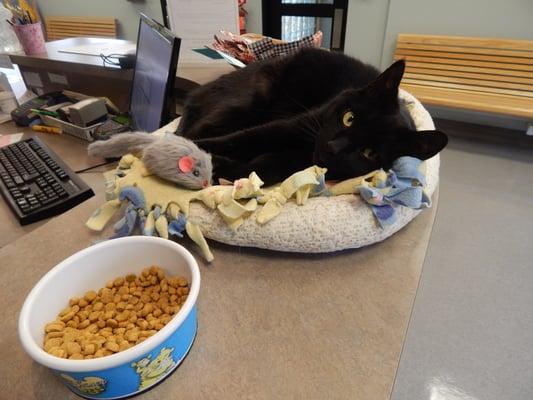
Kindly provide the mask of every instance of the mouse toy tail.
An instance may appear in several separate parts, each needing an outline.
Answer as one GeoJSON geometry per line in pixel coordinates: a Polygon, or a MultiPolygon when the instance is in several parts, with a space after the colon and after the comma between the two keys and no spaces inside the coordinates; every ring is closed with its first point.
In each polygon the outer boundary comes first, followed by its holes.
{"type": "Polygon", "coordinates": [[[130,153],[136,155],[141,155],[145,147],[157,140],[157,137],[151,134],[140,132],[134,132],[132,133],[124,133],[115,135],[110,138],[111,139],[94,142],[88,146],[88,155],[95,157],[112,158],[119,157],[130,153]]]}

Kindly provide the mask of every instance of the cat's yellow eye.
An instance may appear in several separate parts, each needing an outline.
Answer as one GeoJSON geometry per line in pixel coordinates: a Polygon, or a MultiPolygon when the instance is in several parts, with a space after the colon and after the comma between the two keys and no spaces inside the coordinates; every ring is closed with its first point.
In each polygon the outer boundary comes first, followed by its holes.
{"type": "Polygon", "coordinates": [[[345,127],[349,127],[352,126],[355,116],[353,112],[351,111],[346,111],[343,116],[342,120],[343,124],[345,127]]]}

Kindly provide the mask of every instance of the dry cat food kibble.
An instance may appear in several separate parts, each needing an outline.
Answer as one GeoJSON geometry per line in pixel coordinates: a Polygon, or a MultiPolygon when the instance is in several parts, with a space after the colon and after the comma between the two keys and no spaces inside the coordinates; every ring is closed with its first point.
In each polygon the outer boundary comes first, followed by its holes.
{"type": "Polygon", "coordinates": [[[125,350],[143,341],[164,327],[180,309],[189,294],[189,284],[185,278],[167,278],[159,267],[153,266],[144,269],[139,276],[132,274],[107,282],[106,286],[97,291],[87,291],[83,297],[70,299],[68,307],[61,311],[56,319],[45,325],[44,350],[54,356],[71,359],[88,359],[106,356],[125,350]]]}

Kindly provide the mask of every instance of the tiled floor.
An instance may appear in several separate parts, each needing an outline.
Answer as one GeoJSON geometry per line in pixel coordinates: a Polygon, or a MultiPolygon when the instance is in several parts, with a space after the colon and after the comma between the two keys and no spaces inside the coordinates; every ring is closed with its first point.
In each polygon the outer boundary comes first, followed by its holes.
{"type": "Polygon", "coordinates": [[[453,138],[442,156],[439,207],[398,371],[392,396],[392,400],[480,400],[533,399],[533,145],[528,148],[453,138]]]}

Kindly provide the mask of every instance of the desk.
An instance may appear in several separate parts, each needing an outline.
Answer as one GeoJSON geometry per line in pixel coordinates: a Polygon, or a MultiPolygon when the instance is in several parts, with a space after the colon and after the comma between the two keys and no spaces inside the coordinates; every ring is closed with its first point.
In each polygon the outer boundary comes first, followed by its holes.
{"type": "MultiPolygon", "coordinates": [[[[438,196],[436,191],[433,208],[424,212],[398,233],[382,243],[358,250],[322,255],[287,254],[225,246],[210,242],[215,259],[212,265],[205,265],[191,243],[185,242],[199,260],[202,282],[198,303],[198,335],[189,355],[178,369],[161,384],[138,399],[293,399],[389,399],[432,227],[438,196]]],[[[42,275],[63,259],[88,246],[101,237],[85,228],[84,222],[105,199],[99,175],[87,180],[97,195],[65,213],[42,224],[28,233],[22,232],[0,250],[0,307],[4,315],[0,332],[0,399],[78,399],[45,368],[33,362],[22,349],[17,336],[17,317],[25,297],[42,275]]],[[[94,162],[85,155],[85,143],[68,136],[42,136],[74,170],[94,162]]],[[[7,206],[3,201],[0,205],[4,224],[7,206]]]]}
{"type": "MultiPolygon", "coordinates": [[[[10,55],[11,62],[19,66],[27,87],[46,92],[55,90],[68,89],[92,96],[107,96],[123,111],[127,110],[129,103],[130,86],[134,70],[124,70],[114,67],[104,67],[100,57],[78,54],[65,53],[58,51],[77,46],[102,43],[103,44],[119,44],[130,43],[124,40],[100,38],[70,38],[46,43],[47,55],[10,55]],[[39,77],[37,81],[35,74],[39,77]]],[[[177,76],[175,83],[175,89],[179,92],[186,92],[202,84],[206,83],[225,73],[231,72],[235,69],[225,62],[219,60],[205,63],[178,63],[177,76]]]]}

